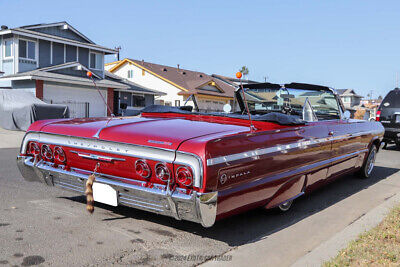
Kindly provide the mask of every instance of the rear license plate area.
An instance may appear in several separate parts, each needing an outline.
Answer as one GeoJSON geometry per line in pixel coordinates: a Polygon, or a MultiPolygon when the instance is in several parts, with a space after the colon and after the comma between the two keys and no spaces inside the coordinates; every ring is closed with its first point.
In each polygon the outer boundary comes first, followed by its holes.
{"type": "Polygon", "coordinates": [[[118,202],[117,191],[113,188],[110,186],[106,184],[98,183],[94,182],[93,185],[93,195],[94,201],[113,206],[118,206],[118,202]]]}

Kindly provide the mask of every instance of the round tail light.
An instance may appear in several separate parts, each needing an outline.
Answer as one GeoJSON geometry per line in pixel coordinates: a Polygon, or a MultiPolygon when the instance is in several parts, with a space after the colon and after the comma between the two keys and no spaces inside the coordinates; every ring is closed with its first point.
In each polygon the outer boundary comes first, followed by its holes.
{"type": "Polygon", "coordinates": [[[30,142],[29,144],[27,153],[31,155],[36,156],[40,154],[40,148],[38,144],[39,143],[34,142],[30,142]]]}
{"type": "Polygon", "coordinates": [[[136,173],[140,176],[144,178],[149,178],[151,174],[151,170],[148,164],[143,160],[137,160],[135,163],[135,167],[136,173]]]}
{"type": "Polygon", "coordinates": [[[66,157],[65,153],[63,149],[60,147],[58,146],[54,148],[54,156],[55,160],[59,161],[60,162],[65,163],[67,158],[66,157]]]}
{"type": "Polygon", "coordinates": [[[53,154],[52,150],[49,145],[44,145],[46,144],[42,145],[41,149],[41,153],[42,157],[43,157],[48,160],[52,160],[53,158],[53,154]]]}
{"type": "Polygon", "coordinates": [[[155,167],[155,174],[157,178],[165,182],[168,182],[170,180],[171,176],[170,172],[167,166],[163,163],[157,163],[155,167]]]}
{"type": "Polygon", "coordinates": [[[191,186],[193,182],[193,176],[190,170],[186,167],[179,167],[176,172],[176,178],[178,182],[182,185],[187,186],[191,186]]]}

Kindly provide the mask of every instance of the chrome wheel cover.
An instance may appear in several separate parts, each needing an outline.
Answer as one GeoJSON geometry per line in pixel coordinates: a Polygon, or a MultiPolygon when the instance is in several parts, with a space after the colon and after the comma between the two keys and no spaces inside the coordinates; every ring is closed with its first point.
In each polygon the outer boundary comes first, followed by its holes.
{"type": "Polygon", "coordinates": [[[372,149],[368,157],[366,167],[367,165],[367,175],[369,176],[371,173],[374,167],[375,160],[376,156],[376,149],[372,149]]]}
{"type": "Polygon", "coordinates": [[[285,202],[281,204],[278,206],[281,211],[285,211],[289,210],[292,204],[293,200],[291,200],[286,202],[285,202]]]}

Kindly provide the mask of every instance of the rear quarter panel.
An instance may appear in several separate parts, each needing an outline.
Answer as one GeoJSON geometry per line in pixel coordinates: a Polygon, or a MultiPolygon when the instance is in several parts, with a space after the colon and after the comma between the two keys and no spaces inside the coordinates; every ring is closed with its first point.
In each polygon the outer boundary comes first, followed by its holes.
{"type": "Polygon", "coordinates": [[[306,183],[305,172],[316,171],[314,177],[315,181],[325,178],[326,173],[317,171],[328,167],[317,163],[330,158],[330,142],[326,140],[327,136],[327,126],[319,124],[311,124],[306,126],[296,127],[291,127],[275,130],[244,133],[218,137],[206,140],[199,138],[185,142],[179,150],[184,149],[195,151],[204,151],[201,156],[204,161],[205,191],[213,191],[218,190],[219,194],[218,201],[218,218],[220,218],[240,212],[244,210],[268,204],[272,206],[302,193],[306,183]],[[212,159],[224,157],[231,158],[237,155],[239,159],[213,164],[212,159]],[[308,144],[307,141],[314,139],[325,139],[325,142],[308,144]],[[301,143],[305,146],[300,147],[301,143]]]}

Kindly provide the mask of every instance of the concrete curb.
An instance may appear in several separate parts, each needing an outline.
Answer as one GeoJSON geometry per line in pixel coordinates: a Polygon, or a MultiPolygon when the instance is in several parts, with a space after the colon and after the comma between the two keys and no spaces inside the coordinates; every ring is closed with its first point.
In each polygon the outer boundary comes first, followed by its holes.
{"type": "Polygon", "coordinates": [[[291,267],[316,266],[320,266],[325,262],[336,256],[339,251],[347,246],[349,242],[356,239],[360,234],[373,228],[379,224],[394,206],[400,202],[400,193],[397,193],[378,206],[373,209],[335,235],[330,239],[322,243],[317,247],[296,261],[291,267]]]}

